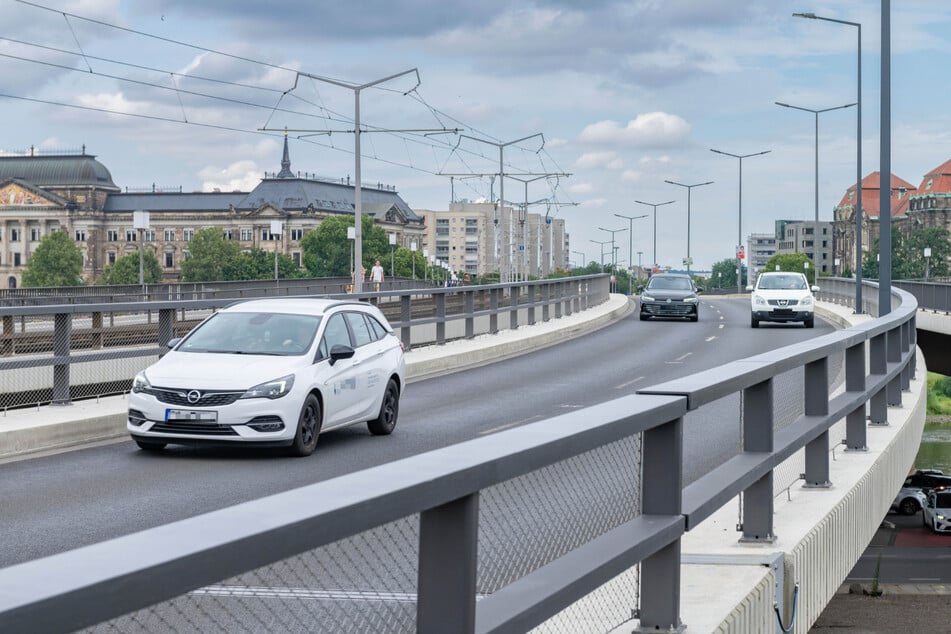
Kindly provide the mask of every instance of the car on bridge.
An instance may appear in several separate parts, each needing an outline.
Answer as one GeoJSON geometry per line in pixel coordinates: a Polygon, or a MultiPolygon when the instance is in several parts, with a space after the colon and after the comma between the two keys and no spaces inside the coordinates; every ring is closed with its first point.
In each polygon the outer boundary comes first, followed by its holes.
{"type": "Polygon", "coordinates": [[[930,490],[940,487],[951,489],[951,475],[947,475],[937,469],[918,469],[908,475],[891,506],[891,509],[903,515],[915,515],[922,507],[925,496],[930,490]]]}
{"type": "Polygon", "coordinates": [[[309,298],[283,298],[246,301],[231,305],[205,319],[183,338],[169,341],[170,352],[135,377],[129,397],[127,429],[140,448],[149,452],[163,449],[168,444],[286,446],[292,455],[307,456],[315,450],[319,433],[365,421],[373,435],[389,435],[397,424],[400,396],[405,384],[404,347],[379,309],[365,302],[309,298]]]}
{"type": "Polygon", "coordinates": [[[797,272],[771,271],[761,273],[757,278],[755,286],[747,286],[747,290],[751,291],[751,328],[758,328],[761,322],[802,322],[806,328],[812,328],[814,324],[814,293],[819,291],[819,287],[814,285],[810,286],[804,274],[797,272]]]}
{"type": "Polygon", "coordinates": [[[685,318],[690,321],[696,322],[699,318],[699,293],[703,290],[696,286],[690,276],[682,274],[656,274],[651,276],[646,286],[637,288],[640,294],[639,303],[640,307],[639,312],[640,320],[644,321],[652,317],[675,318],[685,318]]]}

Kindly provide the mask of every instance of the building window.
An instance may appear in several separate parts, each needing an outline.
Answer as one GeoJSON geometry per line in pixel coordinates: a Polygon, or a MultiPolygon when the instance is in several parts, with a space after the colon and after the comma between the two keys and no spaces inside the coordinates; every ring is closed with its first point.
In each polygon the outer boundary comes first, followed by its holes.
{"type": "Polygon", "coordinates": [[[299,252],[293,252],[292,255],[293,260],[296,266],[299,267],[301,266],[301,253],[299,252]]]}
{"type": "Polygon", "coordinates": [[[114,252],[110,252],[108,253],[107,254],[107,260],[108,264],[112,264],[115,263],[116,259],[116,253],[114,252]]]}
{"type": "Polygon", "coordinates": [[[10,242],[16,242],[20,241],[20,228],[12,228],[10,232],[10,242]]]}
{"type": "Polygon", "coordinates": [[[261,234],[261,240],[264,241],[269,241],[274,239],[273,234],[271,234],[269,229],[262,229],[261,234]]]}
{"type": "Polygon", "coordinates": [[[191,255],[190,251],[186,250],[184,250],[183,253],[183,258],[184,260],[188,260],[191,256],[191,255]]]}
{"type": "Polygon", "coordinates": [[[156,234],[155,230],[148,229],[143,231],[144,237],[144,241],[150,242],[154,242],[156,239],[156,234]]]}
{"type": "Polygon", "coordinates": [[[194,236],[194,229],[190,228],[185,228],[187,229],[183,229],[183,241],[188,242],[192,240],[194,236]]]}
{"type": "Polygon", "coordinates": [[[253,240],[253,229],[247,229],[243,228],[240,232],[240,237],[241,241],[249,241],[253,240]]]}
{"type": "Polygon", "coordinates": [[[223,232],[224,239],[227,240],[233,240],[233,231],[230,229],[225,229],[223,232]]]}
{"type": "Polygon", "coordinates": [[[75,233],[75,241],[79,242],[83,242],[86,241],[86,234],[85,230],[76,230],[75,233]]]}
{"type": "Polygon", "coordinates": [[[164,264],[165,268],[173,268],[173,253],[167,251],[164,255],[164,264]]]}
{"type": "Polygon", "coordinates": [[[126,241],[129,242],[136,242],[136,230],[132,229],[134,230],[126,230],[126,241]]]}
{"type": "Polygon", "coordinates": [[[42,234],[40,228],[31,228],[31,241],[35,242],[41,240],[42,234]]]}
{"type": "Polygon", "coordinates": [[[291,229],[291,240],[298,241],[302,239],[303,233],[303,229],[298,228],[296,229],[291,229]]]}
{"type": "Polygon", "coordinates": [[[13,256],[14,262],[14,266],[18,267],[21,266],[21,254],[19,253],[14,253],[13,256]]]}
{"type": "Polygon", "coordinates": [[[175,241],[175,229],[164,229],[164,239],[166,242],[175,241]]]}
{"type": "Polygon", "coordinates": [[[118,231],[116,230],[108,230],[107,233],[107,241],[111,242],[115,242],[118,241],[118,231]]]}

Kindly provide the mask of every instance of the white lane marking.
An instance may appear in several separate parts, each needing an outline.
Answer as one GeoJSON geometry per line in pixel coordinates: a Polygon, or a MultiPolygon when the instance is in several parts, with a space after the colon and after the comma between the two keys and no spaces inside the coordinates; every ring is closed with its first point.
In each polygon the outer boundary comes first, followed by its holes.
{"type": "Polygon", "coordinates": [[[478,435],[485,435],[523,424],[527,422],[542,418],[542,415],[535,415],[530,417],[509,423],[501,425],[491,429],[479,432],[478,435]]]}
{"type": "Polygon", "coordinates": [[[719,318],[720,321],[721,319],[721,321],[725,319],[724,316],[721,315],[719,318]]]}
{"type": "Polygon", "coordinates": [[[586,407],[584,405],[574,404],[563,404],[559,406],[562,408],[575,409],[582,408],[586,407]]]}
{"type": "Polygon", "coordinates": [[[626,387],[644,379],[646,377],[642,376],[641,376],[634,379],[616,386],[615,385],[615,389],[622,389],[626,387]]]}
{"type": "Polygon", "coordinates": [[[709,342],[717,338],[717,336],[710,336],[705,339],[706,342],[709,342]]]}
{"type": "Polygon", "coordinates": [[[684,360],[688,357],[692,355],[692,352],[688,352],[673,360],[677,362],[681,362],[684,360]]]}
{"type": "Polygon", "coordinates": [[[725,326],[724,324],[720,324],[719,327],[719,329],[723,329],[725,326]]]}

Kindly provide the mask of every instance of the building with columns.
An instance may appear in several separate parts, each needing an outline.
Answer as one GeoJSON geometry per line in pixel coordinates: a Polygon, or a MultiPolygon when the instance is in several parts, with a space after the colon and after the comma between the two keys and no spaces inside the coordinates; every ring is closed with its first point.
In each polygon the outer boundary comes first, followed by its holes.
{"type": "MultiPolygon", "coordinates": [[[[198,229],[218,226],[228,239],[238,241],[244,250],[256,248],[284,253],[301,263],[300,239],[329,216],[354,213],[354,186],[349,179],[333,179],[292,171],[286,136],[280,172],[266,175],[251,192],[123,191],[114,183],[108,168],[85,151],[53,154],[33,152],[21,155],[0,156],[0,284],[11,289],[20,285],[22,271],[43,235],[53,231],[64,231],[80,245],[83,256],[83,276],[87,283],[94,282],[108,265],[127,253],[137,252],[140,244],[156,253],[166,281],[178,280],[181,264],[188,256],[188,243],[198,229]],[[133,227],[133,211],[149,211],[149,228],[140,232],[133,227]],[[271,235],[271,221],[281,221],[281,235],[271,235]]],[[[424,240],[425,221],[404,202],[393,186],[362,183],[362,211],[388,232],[397,235],[397,244],[409,248],[411,242],[424,240]]]]}

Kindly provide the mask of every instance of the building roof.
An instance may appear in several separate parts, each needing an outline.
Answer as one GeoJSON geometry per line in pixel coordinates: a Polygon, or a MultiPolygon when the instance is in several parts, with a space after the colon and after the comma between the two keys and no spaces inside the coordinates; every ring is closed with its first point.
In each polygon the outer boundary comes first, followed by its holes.
{"type": "MultiPolygon", "coordinates": [[[[354,213],[354,185],[296,177],[294,178],[266,178],[235,207],[242,209],[256,209],[268,203],[278,206],[283,209],[301,209],[313,205],[314,210],[341,213],[354,213]]],[[[394,190],[361,187],[361,199],[365,210],[386,209],[395,206],[408,222],[423,222],[421,218],[404,202],[394,190]]]]}
{"type": "Polygon", "coordinates": [[[948,160],[925,175],[918,189],[915,194],[921,196],[926,196],[930,194],[946,194],[951,193],[951,160],[948,160]]]}
{"type": "Polygon", "coordinates": [[[127,213],[137,210],[145,210],[158,212],[169,211],[221,211],[229,209],[231,205],[236,206],[248,195],[244,192],[238,192],[156,193],[118,193],[109,195],[103,210],[108,213],[127,213]]]}
{"type": "Polygon", "coordinates": [[[92,155],[83,154],[51,155],[32,155],[0,156],[0,180],[13,178],[28,182],[42,188],[57,187],[76,187],[93,186],[103,189],[118,191],[109,170],[92,155]]]}
{"type": "MultiPolygon", "coordinates": [[[[879,193],[881,186],[881,173],[877,171],[870,174],[862,180],[862,205],[863,211],[869,219],[878,219],[880,215],[880,202],[879,193]]],[[[912,194],[917,193],[917,189],[910,183],[892,174],[891,179],[891,217],[899,217],[907,214],[910,199],[912,194]]],[[[856,186],[850,186],[836,208],[846,207],[851,208],[855,206],[855,200],[856,186]]]]}

